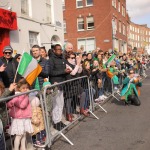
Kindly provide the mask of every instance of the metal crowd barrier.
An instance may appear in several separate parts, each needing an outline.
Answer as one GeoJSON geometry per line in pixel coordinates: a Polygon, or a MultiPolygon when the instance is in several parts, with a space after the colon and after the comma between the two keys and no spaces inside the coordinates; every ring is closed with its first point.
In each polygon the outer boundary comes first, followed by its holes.
{"type": "Polygon", "coordinates": [[[65,138],[72,146],[74,144],[64,135],[64,131],[69,127],[72,125],[81,118],[81,115],[89,116],[91,113],[96,119],[100,119],[93,113],[93,107],[92,109],[93,102],[91,98],[93,94],[91,93],[91,89],[89,84],[89,80],[87,76],[83,76],[78,78],[69,80],[59,83],[51,85],[46,86],[44,89],[43,93],[43,97],[44,111],[50,115],[46,115],[46,121],[48,126],[49,138],[49,142],[48,146],[50,147],[55,139],[56,137],[61,136],[65,138]]]}
{"type": "MultiPolygon", "coordinates": [[[[43,101],[41,93],[37,90],[32,90],[30,91],[18,94],[4,98],[0,99],[0,104],[3,104],[3,107],[5,107],[5,110],[1,110],[4,115],[7,116],[6,120],[3,119],[5,118],[0,118],[0,120],[2,119],[2,123],[0,122],[0,142],[4,144],[0,145],[0,150],[10,150],[14,149],[14,144],[17,148],[16,143],[20,142],[18,150],[19,149],[20,149],[22,143],[24,146],[22,139],[24,138],[25,142],[26,140],[25,146],[26,148],[31,150],[32,149],[42,147],[42,148],[47,146],[49,142],[47,126],[45,116],[45,112],[43,108],[43,101]],[[30,118],[23,118],[23,120],[10,117],[9,114],[10,110],[12,112],[15,117],[19,111],[19,115],[23,115],[22,111],[24,110],[27,104],[22,104],[22,102],[16,102],[12,104],[10,102],[12,99],[20,96],[24,95],[26,94],[30,95],[29,98],[29,106],[31,109],[32,117],[30,118]],[[24,132],[23,136],[22,133],[25,129],[33,133],[28,133],[24,132]],[[8,103],[13,106],[8,108],[8,103]],[[19,107],[20,111],[17,109],[19,107]],[[23,128],[20,127],[22,126],[23,128]]],[[[15,150],[17,149],[16,147],[15,150]]]]}
{"type": "MultiPolygon", "coordinates": [[[[107,112],[100,103],[96,103],[95,101],[99,96],[99,90],[100,88],[97,83],[97,79],[90,79],[86,76],[73,79],[51,85],[47,85],[41,90],[43,91],[33,90],[27,92],[15,95],[0,99],[0,103],[4,103],[6,109],[7,123],[2,124],[0,120],[0,142],[4,144],[0,146],[0,150],[6,150],[4,149],[11,150],[14,146],[14,142],[15,136],[9,135],[6,129],[11,126],[12,120],[9,116],[9,111],[6,106],[6,102],[18,96],[26,94],[30,94],[30,101],[32,104],[32,98],[38,97],[40,101],[40,106],[42,113],[43,120],[44,126],[44,132],[42,131],[35,135],[27,134],[27,144],[26,142],[27,149],[42,148],[51,147],[52,143],[56,138],[61,136],[72,145],[74,145],[69,138],[65,134],[66,129],[72,126],[75,122],[80,120],[83,115],[87,117],[91,114],[97,119],[99,119],[94,113],[95,107],[98,106],[105,112],[107,112]],[[41,143],[38,143],[40,138],[43,136],[41,143]]],[[[111,92],[108,98],[113,97],[119,101],[119,99],[114,95],[118,93],[120,97],[120,92],[114,91],[114,85],[112,79],[107,80],[111,83],[107,84],[111,87],[111,92]]],[[[120,76],[120,89],[122,86],[122,82],[124,78],[123,76],[120,76]]],[[[102,87],[104,86],[105,82],[102,82],[102,87]]],[[[33,121],[38,122],[38,119],[33,121]]]]}

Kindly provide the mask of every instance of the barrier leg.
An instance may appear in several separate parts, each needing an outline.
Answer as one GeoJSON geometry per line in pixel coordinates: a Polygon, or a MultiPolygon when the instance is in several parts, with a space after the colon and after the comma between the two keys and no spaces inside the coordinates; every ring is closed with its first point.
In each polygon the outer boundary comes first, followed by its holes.
{"type": "Polygon", "coordinates": [[[61,137],[62,135],[66,140],[66,142],[67,140],[69,144],[73,146],[74,144],[64,135],[61,131],[60,135],[61,133],[61,137]]]}
{"type": "Polygon", "coordinates": [[[99,107],[106,113],[107,113],[106,108],[105,110],[102,106],[98,104],[99,107]]]}
{"type": "Polygon", "coordinates": [[[121,101],[113,94],[112,95],[117,101],[121,101]]]}
{"type": "Polygon", "coordinates": [[[98,121],[99,119],[90,109],[89,111],[98,121]]]}

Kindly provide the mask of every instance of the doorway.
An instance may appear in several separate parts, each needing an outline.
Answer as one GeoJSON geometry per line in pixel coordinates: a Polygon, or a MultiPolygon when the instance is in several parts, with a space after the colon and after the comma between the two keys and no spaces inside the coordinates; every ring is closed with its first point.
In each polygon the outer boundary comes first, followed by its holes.
{"type": "Polygon", "coordinates": [[[9,30],[1,28],[0,29],[0,58],[3,54],[3,48],[8,45],[10,45],[9,31],[9,30]]]}

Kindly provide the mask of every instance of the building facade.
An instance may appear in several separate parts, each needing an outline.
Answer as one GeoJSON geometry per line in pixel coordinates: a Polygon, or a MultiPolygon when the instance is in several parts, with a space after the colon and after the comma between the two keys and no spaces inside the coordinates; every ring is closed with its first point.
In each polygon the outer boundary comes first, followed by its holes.
{"type": "Polygon", "coordinates": [[[146,50],[150,49],[150,28],[148,28],[148,27],[145,23],[145,25],[134,24],[136,23],[130,22],[129,34],[128,39],[128,44],[131,48],[131,49],[136,51],[136,49],[138,53],[145,53],[145,49],[146,50]]]}
{"type": "Polygon", "coordinates": [[[84,47],[84,51],[91,51],[98,47],[106,51],[112,49],[123,52],[127,52],[127,27],[126,6],[126,0],[63,0],[63,6],[64,22],[65,42],[69,41],[69,42],[73,43],[75,52],[78,48],[79,50],[82,45],[84,47]]]}
{"type": "MultiPolygon", "coordinates": [[[[7,35],[8,40],[9,39],[7,43],[0,47],[0,51],[2,51],[2,47],[10,43],[14,50],[14,53],[21,53],[24,51],[29,51],[34,44],[37,44],[41,46],[45,46],[47,50],[51,48],[51,46],[57,43],[62,44],[63,44],[64,38],[63,24],[62,1],[60,0],[9,0],[6,2],[0,2],[0,9],[6,9],[4,10],[11,12],[9,13],[14,12],[17,14],[17,28],[15,28],[9,31],[9,35],[7,35]]],[[[0,33],[2,29],[3,30],[5,29],[4,28],[0,26],[0,33]]],[[[1,41],[5,41],[4,40],[1,36],[1,41]]],[[[2,16],[1,12],[0,14],[0,18],[2,16]]]]}

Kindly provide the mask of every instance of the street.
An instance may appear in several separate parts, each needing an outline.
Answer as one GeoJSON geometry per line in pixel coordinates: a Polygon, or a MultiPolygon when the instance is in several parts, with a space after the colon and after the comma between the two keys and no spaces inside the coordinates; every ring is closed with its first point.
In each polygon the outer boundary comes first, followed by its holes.
{"type": "Polygon", "coordinates": [[[150,92],[150,71],[147,72],[148,77],[144,80],[140,98],[141,102],[141,106],[140,107],[129,105],[131,106],[125,106],[121,101],[119,102],[113,99],[109,100],[103,107],[109,112],[107,114],[99,109],[99,110],[94,113],[100,118],[97,121],[92,115],[88,118],[86,118],[77,124],[74,128],[69,131],[66,135],[74,144],[74,146],[69,145],[63,138],[57,140],[52,147],[52,150],[59,150],[57,149],[64,150],[101,150],[150,150],[150,121],[149,117],[150,113],[150,98],[149,100],[150,92]]]}

